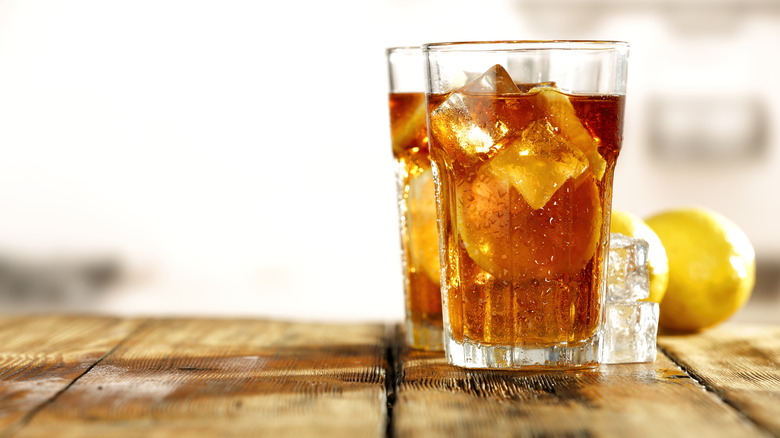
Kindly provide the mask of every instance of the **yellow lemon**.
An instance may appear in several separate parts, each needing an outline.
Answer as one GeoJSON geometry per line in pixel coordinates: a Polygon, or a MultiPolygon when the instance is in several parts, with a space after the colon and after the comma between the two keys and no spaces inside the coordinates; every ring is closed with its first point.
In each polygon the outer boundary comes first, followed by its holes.
{"type": "Polygon", "coordinates": [[[618,233],[631,237],[645,240],[648,244],[648,265],[650,289],[650,297],[646,300],[660,303],[666,291],[669,280],[669,263],[665,249],[663,244],[656,233],[639,217],[625,211],[613,209],[611,216],[611,232],[618,233]]]}
{"type": "Polygon", "coordinates": [[[669,262],[669,285],[660,306],[660,325],[665,328],[685,332],[697,331],[723,322],[746,303],[752,292],[755,281],[755,251],[746,235],[732,222],[718,213],[703,208],[689,208],[665,211],[646,219],[646,223],[655,231],[666,249],[669,262]]]}

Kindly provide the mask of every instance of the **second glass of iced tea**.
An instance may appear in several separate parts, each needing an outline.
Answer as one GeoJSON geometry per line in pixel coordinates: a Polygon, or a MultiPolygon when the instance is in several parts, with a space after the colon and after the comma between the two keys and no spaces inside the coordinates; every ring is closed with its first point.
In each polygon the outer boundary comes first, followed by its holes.
{"type": "Polygon", "coordinates": [[[428,150],[428,139],[426,121],[424,64],[421,47],[395,47],[386,50],[389,73],[389,108],[393,156],[396,161],[397,188],[405,299],[405,331],[406,341],[412,348],[428,350],[442,350],[442,311],[440,285],[439,249],[434,192],[434,184],[428,150]]]}
{"type": "Polygon", "coordinates": [[[509,41],[503,42],[441,43],[425,45],[427,88],[426,92],[430,155],[435,183],[442,254],[444,346],[449,363],[471,368],[577,368],[597,365],[604,296],[613,175],[621,144],[628,44],[620,42],[586,41],[509,41]]]}

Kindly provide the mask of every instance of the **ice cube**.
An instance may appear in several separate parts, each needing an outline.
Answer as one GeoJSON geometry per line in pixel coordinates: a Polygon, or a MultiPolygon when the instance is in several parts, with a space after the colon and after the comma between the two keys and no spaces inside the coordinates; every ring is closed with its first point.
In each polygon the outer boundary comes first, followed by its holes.
{"type": "Polygon", "coordinates": [[[486,95],[510,94],[521,93],[504,68],[499,65],[495,66],[451,94],[438,106],[430,112],[430,128],[438,143],[447,151],[449,156],[460,162],[466,163],[476,159],[480,155],[487,154],[513,130],[517,130],[528,122],[531,116],[530,111],[521,112],[514,110],[508,113],[498,105],[493,105],[491,101],[486,100],[486,95]],[[518,126],[509,125],[518,123],[518,126]]]}
{"type": "Polygon", "coordinates": [[[658,327],[659,307],[657,303],[645,301],[637,302],[607,302],[605,309],[605,319],[600,349],[602,363],[609,364],[652,362],[656,359],[656,340],[658,327]]]}
{"type": "Polygon", "coordinates": [[[576,179],[588,169],[589,163],[587,156],[579,149],[573,146],[559,134],[557,130],[546,121],[534,121],[523,132],[521,137],[500,150],[489,163],[489,168],[496,178],[507,181],[520,193],[531,208],[538,209],[546,205],[555,193],[569,178],[576,179]]]}
{"type": "Polygon", "coordinates": [[[456,155],[464,155],[470,157],[489,152],[496,142],[501,140],[508,130],[504,123],[484,124],[478,122],[477,116],[473,116],[470,110],[470,99],[462,93],[457,92],[452,94],[440,105],[431,112],[430,119],[430,127],[435,137],[446,148],[457,148],[456,155]]]}
{"type": "Polygon", "coordinates": [[[649,246],[645,240],[633,238],[617,233],[611,233],[610,238],[610,243],[608,261],[607,290],[606,298],[607,302],[629,302],[647,299],[650,293],[649,286],[649,274],[647,260],[649,246]]]}
{"type": "Polygon", "coordinates": [[[481,75],[463,86],[460,91],[475,94],[510,94],[521,93],[521,91],[513,81],[510,75],[502,66],[497,64],[486,71],[481,75]]]}

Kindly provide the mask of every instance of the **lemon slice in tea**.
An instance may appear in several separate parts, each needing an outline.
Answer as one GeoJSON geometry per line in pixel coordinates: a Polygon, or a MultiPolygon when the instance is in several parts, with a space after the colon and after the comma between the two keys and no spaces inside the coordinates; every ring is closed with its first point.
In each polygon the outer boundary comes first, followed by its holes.
{"type": "Polygon", "coordinates": [[[518,191],[504,179],[495,177],[486,165],[477,174],[472,183],[460,185],[457,203],[457,229],[464,248],[475,263],[494,276],[502,279],[547,278],[565,274],[575,274],[583,269],[594,254],[601,235],[602,214],[598,186],[592,173],[584,173],[578,178],[568,178],[543,207],[536,209],[529,205],[518,191]]]}
{"type": "Polygon", "coordinates": [[[530,93],[538,92],[537,99],[540,109],[544,114],[547,120],[574,146],[583,152],[587,157],[593,172],[597,180],[601,180],[606,170],[606,162],[598,151],[598,140],[593,138],[587,129],[578,118],[574,108],[568,97],[556,89],[547,87],[533,88],[530,93]]]}
{"type": "Polygon", "coordinates": [[[407,203],[409,211],[408,219],[410,260],[413,269],[426,275],[436,284],[440,285],[440,275],[438,235],[435,200],[434,196],[434,183],[431,168],[412,178],[410,185],[410,193],[407,203]]]}

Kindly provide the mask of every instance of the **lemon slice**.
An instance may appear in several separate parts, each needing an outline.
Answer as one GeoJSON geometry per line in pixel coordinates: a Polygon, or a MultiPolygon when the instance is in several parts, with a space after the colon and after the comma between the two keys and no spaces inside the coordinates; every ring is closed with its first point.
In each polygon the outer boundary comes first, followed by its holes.
{"type": "Polygon", "coordinates": [[[538,92],[537,97],[540,108],[549,122],[553,126],[576,147],[586,155],[595,176],[600,181],[606,170],[606,162],[598,151],[599,141],[593,137],[579,119],[568,97],[561,92],[549,87],[532,88],[531,93],[538,92]]]}
{"type": "Polygon", "coordinates": [[[576,179],[568,178],[545,206],[539,209],[532,208],[518,191],[504,179],[497,179],[486,166],[478,171],[473,182],[459,185],[456,209],[457,229],[463,245],[471,259],[484,270],[501,279],[547,278],[565,274],[575,274],[582,270],[595,253],[601,235],[602,213],[598,187],[593,175],[588,172],[576,179]]]}
{"type": "Polygon", "coordinates": [[[438,237],[436,210],[434,195],[434,182],[431,169],[429,168],[411,180],[410,185],[410,193],[407,202],[409,214],[408,219],[410,260],[413,269],[426,275],[436,284],[440,285],[440,271],[438,237]]]}
{"type": "Polygon", "coordinates": [[[401,112],[393,117],[391,117],[391,129],[392,145],[395,156],[400,156],[402,152],[412,145],[420,146],[425,143],[424,140],[427,134],[426,129],[426,109],[423,93],[415,93],[406,97],[412,101],[408,105],[410,110],[401,112]]]}

